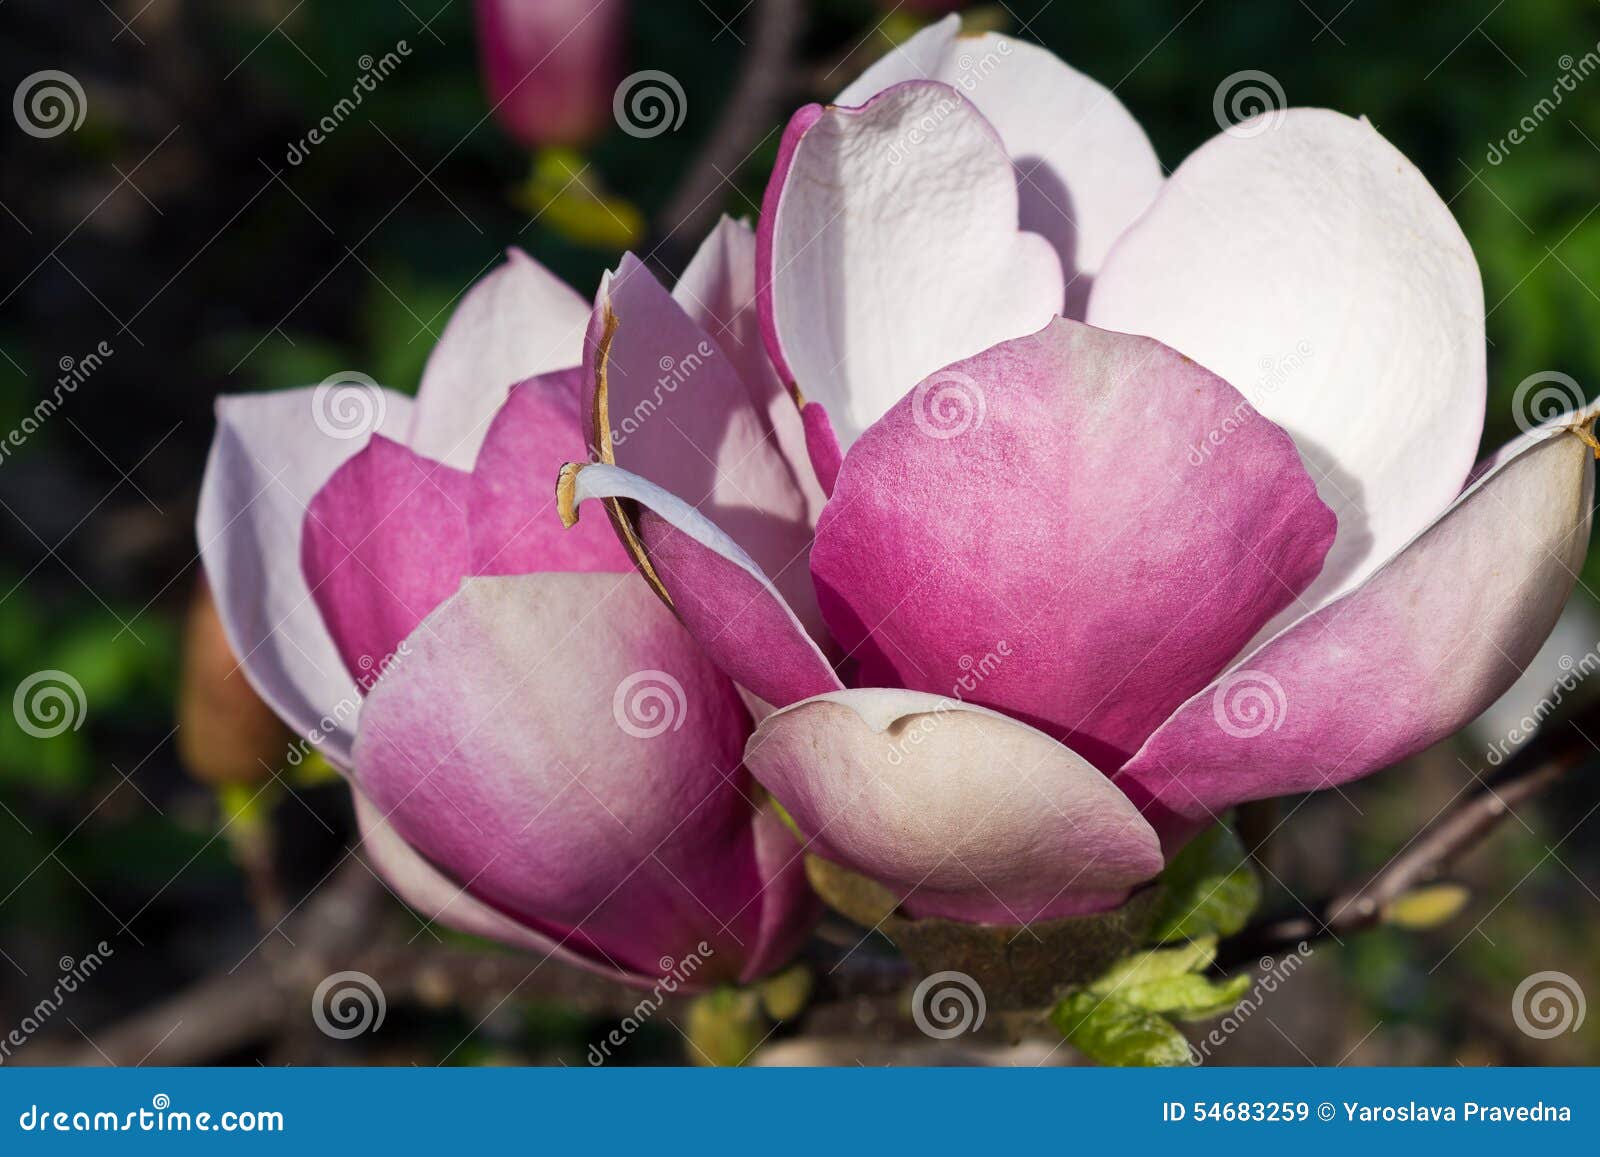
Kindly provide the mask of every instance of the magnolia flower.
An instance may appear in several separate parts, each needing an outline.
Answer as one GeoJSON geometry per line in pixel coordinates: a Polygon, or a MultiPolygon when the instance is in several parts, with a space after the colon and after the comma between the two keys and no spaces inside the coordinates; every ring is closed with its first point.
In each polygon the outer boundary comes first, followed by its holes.
{"type": "MultiPolygon", "coordinates": [[[[531,258],[517,252],[466,295],[432,352],[416,402],[349,375],[314,388],[222,398],[197,521],[202,554],[228,641],[260,696],[350,779],[363,836],[356,850],[410,904],[444,924],[643,983],[670,978],[670,987],[751,980],[786,962],[817,914],[794,840],[740,763],[752,719],[733,687],[647,589],[607,527],[563,533],[547,482],[562,461],[583,451],[576,387],[587,306],[531,258]]],[[[709,270],[706,294],[733,293],[709,270]]]]}
{"type": "Polygon", "coordinates": [[[626,0],[475,0],[478,39],[486,92],[494,115],[507,134],[529,148],[553,145],[581,145],[600,133],[611,122],[613,91],[620,79],[627,24],[626,0]]]}
{"type": "Polygon", "coordinates": [[[1316,109],[1270,110],[1208,141],[1166,178],[1143,132],[1110,92],[1036,47],[1000,36],[960,37],[954,17],[917,34],[825,107],[802,108],[785,131],[755,237],[726,222],[719,233],[737,275],[693,269],[670,295],[631,257],[601,284],[584,354],[582,399],[596,463],[568,466],[559,479],[564,518],[589,499],[604,500],[635,563],[712,659],[765,713],[744,762],[791,816],[811,853],[889,886],[908,915],[1007,924],[1109,909],[1162,870],[1165,856],[1236,803],[1346,784],[1452,734],[1508,687],[1551,629],[1587,550],[1592,489],[1590,410],[1539,425],[1473,471],[1485,410],[1484,306],[1476,262],[1462,233],[1426,179],[1366,121],[1316,109]]]}

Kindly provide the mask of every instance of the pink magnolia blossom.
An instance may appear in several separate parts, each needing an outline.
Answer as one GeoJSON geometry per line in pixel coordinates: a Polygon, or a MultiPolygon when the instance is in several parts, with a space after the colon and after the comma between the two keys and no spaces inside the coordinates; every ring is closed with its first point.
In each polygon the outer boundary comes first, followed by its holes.
{"type": "MultiPolygon", "coordinates": [[[[203,558],[229,642],[260,696],[350,779],[363,836],[355,851],[410,904],[443,924],[644,984],[667,976],[684,987],[753,979],[788,961],[817,916],[796,842],[740,761],[753,721],[735,689],[653,595],[605,524],[563,532],[548,482],[562,462],[583,452],[577,388],[588,306],[533,260],[516,251],[464,297],[431,356],[416,400],[358,381],[222,399],[197,522],[203,558]]],[[[703,294],[733,294],[710,270],[703,294]]]]}
{"type": "Polygon", "coordinates": [[[581,145],[598,134],[610,123],[614,90],[621,78],[627,23],[627,0],[475,0],[478,37],[486,94],[496,119],[508,135],[530,148],[554,145],[581,145]]]}
{"type": "Polygon", "coordinates": [[[1472,472],[1485,414],[1484,304],[1476,262],[1462,233],[1426,179],[1366,121],[1316,109],[1271,110],[1208,141],[1166,178],[1143,132],[1111,93],[1037,47],[995,35],[959,38],[954,17],[920,33],[827,105],[801,109],[785,132],[756,235],[727,221],[671,295],[631,256],[601,284],[585,346],[580,397],[597,462],[562,471],[564,518],[589,499],[604,500],[632,556],[689,632],[763,713],[744,763],[791,815],[811,852],[889,885],[908,914],[1010,924],[1108,908],[1160,872],[1166,854],[1238,802],[1346,784],[1452,734],[1506,689],[1549,634],[1587,550],[1593,482],[1587,412],[1540,425],[1472,472]]]}

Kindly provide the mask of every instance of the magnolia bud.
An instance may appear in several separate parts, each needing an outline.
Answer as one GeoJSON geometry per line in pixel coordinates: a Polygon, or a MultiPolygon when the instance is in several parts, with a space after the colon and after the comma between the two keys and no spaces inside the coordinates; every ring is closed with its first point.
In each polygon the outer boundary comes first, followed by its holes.
{"type": "Polygon", "coordinates": [[[506,133],[528,148],[555,145],[580,145],[599,135],[610,121],[613,95],[620,78],[628,11],[625,0],[476,0],[479,45],[486,92],[491,109],[506,133]]]}

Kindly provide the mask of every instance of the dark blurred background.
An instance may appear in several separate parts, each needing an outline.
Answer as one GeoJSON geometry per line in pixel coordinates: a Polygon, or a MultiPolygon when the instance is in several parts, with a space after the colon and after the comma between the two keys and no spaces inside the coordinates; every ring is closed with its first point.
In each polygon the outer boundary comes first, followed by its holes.
{"type": "MultiPolygon", "coordinates": [[[[0,9],[0,76],[5,94],[42,69],[68,73],[83,89],[83,122],[48,138],[0,126],[0,430],[15,430],[66,373],[82,376],[52,417],[0,460],[0,700],[41,669],[70,671],[85,693],[82,726],[39,739],[0,708],[0,1034],[23,1021],[61,972],[105,940],[115,955],[30,1037],[81,1050],[122,1019],[253,953],[272,920],[328,874],[351,827],[343,788],[300,770],[270,785],[214,791],[185,774],[175,730],[183,624],[198,576],[192,520],[217,394],[308,384],[352,368],[408,392],[455,300],[509,243],[523,246],[586,294],[619,253],[617,238],[539,200],[525,151],[489,119],[466,0],[8,0],[0,9]],[[327,141],[293,165],[287,155],[369,65],[404,40],[410,52],[327,141]],[[250,870],[263,841],[276,847],[270,880],[250,870]]],[[[1600,387],[1600,75],[1588,77],[1496,164],[1491,149],[1600,43],[1600,4],[1587,0],[1391,4],[1377,0],[1119,0],[1118,4],[1011,0],[981,10],[984,23],[1039,41],[1114,90],[1144,126],[1168,168],[1218,130],[1212,98],[1223,79],[1248,68],[1276,77],[1290,102],[1365,114],[1425,172],[1461,222],[1483,268],[1490,343],[1489,447],[1512,435],[1510,393],[1528,374],[1555,369],[1600,387]]],[[[1381,929],[1327,946],[1214,1054],[1214,1063],[1600,1063],[1600,1032],[1592,1024],[1554,1040],[1530,1040],[1511,1021],[1511,991],[1529,973],[1558,969],[1600,996],[1600,821],[1588,818],[1600,792],[1584,774],[1508,824],[1461,868],[1474,896],[1463,913],[1429,932],[1381,929]]],[[[582,153],[586,183],[632,203],[652,238],[733,91],[761,0],[653,0],[632,5],[627,70],[662,69],[682,83],[688,106],[682,128],[647,138],[607,131],[582,153]]],[[[1361,784],[1306,802],[1281,832],[1265,905],[1284,912],[1370,872],[1487,766],[1492,725],[1361,784]]],[[[611,1020],[562,1003],[514,1002],[495,1012],[426,1003],[392,1012],[382,1036],[344,1046],[299,1035],[231,1048],[211,1061],[575,1062],[611,1020]]],[[[755,133],[756,151],[716,196],[727,211],[754,216],[783,115],[804,100],[830,97],[916,19],[870,0],[813,0],[778,111],[755,133]]],[[[675,1061],[683,1049],[672,1027],[656,1024],[631,1041],[628,1059],[675,1061]]],[[[1600,640],[1581,608],[1559,646],[1576,658],[1600,640]]],[[[673,238],[654,258],[676,272],[683,238],[673,238]]]]}

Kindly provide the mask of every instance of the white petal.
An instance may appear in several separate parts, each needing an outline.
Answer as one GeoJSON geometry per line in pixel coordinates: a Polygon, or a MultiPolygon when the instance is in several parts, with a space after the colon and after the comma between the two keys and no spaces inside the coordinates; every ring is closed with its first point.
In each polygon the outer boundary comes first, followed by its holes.
{"type": "Polygon", "coordinates": [[[1175,172],[1150,210],[1113,249],[1096,281],[1089,307],[1090,324],[1156,337],[1210,368],[1243,392],[1255,408],[1290,431],[1341,528],[1321,578],[1275,626],[1355,585],[1436,517],[1459,491],[1477,451],[1485,404],[1484,306],[1477,264],[1459,227],[1422,174],[1369,124],[1326,110],[1292,108],[1246,121],[1202,146],[1175,172]]]}
{"type": "Polygon", "coordinates": [[[835,103],[855,107],[895,83],[915,79],[936,80],[956,87],[996,127],[1017,169],[1023,228],[1044,235],[1057,249],[1067,278],[1065,316],[1082,319],[1094,276],[1115,240],[1150,204],[1163,184],[1160,163],[1142,128],[1112,92],[1036,45],[995,33],[960,35],[960,17],[951,15],[892,50],[840,94],[835,103]]]}
{"type": "Polygon", "coordinates": [[[366,445],[368,432],[396,438],[411,419],[411,399],[385,390],[348,395],[345,401],[363,403],[368,424],[350,437],[327,408],[338,404],[318,387],[217,399],[217,428],[201,489],[196,529],[202,560],[228,640],[256,692],[301,736],[323,735],[319,746],[333,763],[347,768],[360,697],[309,592],[301,568],[301,535],[307,505],[338,467],[366,445]]]}
{"type": "Polygon", "coordinates": [[[460,469],[470,469],[490,424],[512,385],[533,376],[576,366],[582,361],[583,340],[590,314],[589,305],[554,275],[520,250],[510,249],[507,261],[475,284],[462,298],[429,358],[418,393],[409,444],[416,452],[460,469]]]}

